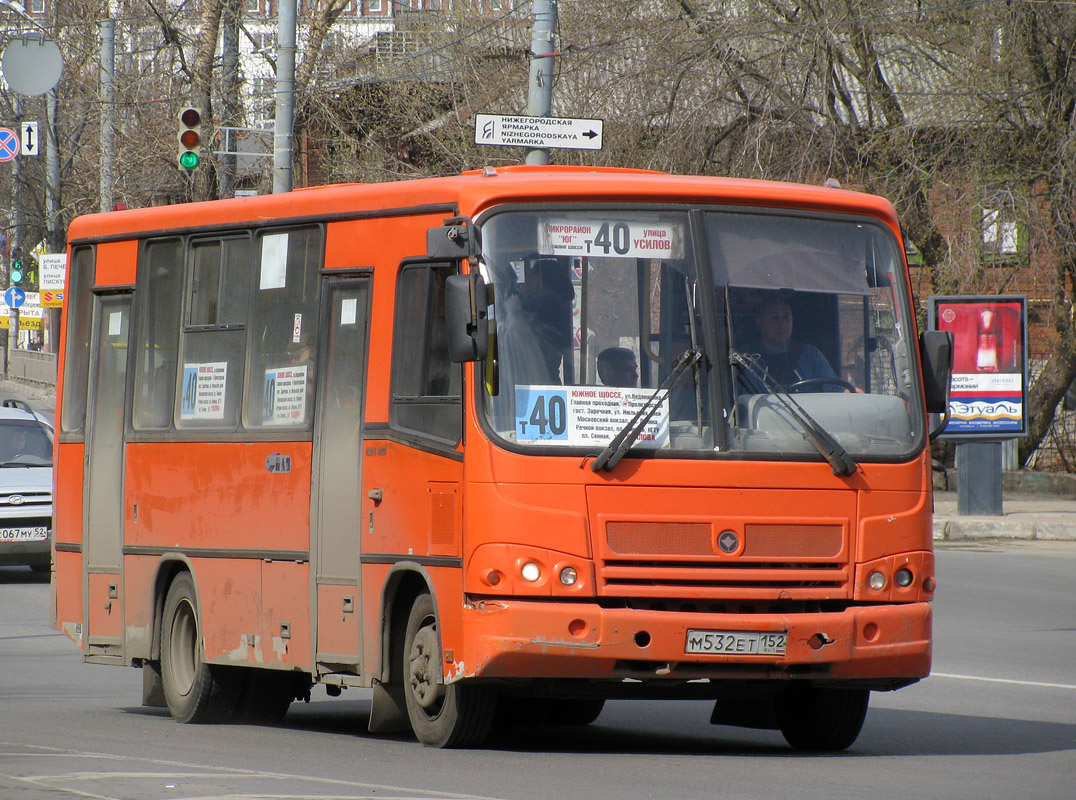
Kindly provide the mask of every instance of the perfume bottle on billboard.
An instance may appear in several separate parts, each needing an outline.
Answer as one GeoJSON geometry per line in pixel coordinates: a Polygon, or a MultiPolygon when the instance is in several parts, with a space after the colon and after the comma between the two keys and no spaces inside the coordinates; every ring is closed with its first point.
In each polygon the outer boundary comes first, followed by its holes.
{"type": "Polygon", "coordinates": [[[999,372],[1000,327],[1000,323],[997,312],[989,310],[979,312],[978,325],[976,363],[977,372],[999,372]]]}

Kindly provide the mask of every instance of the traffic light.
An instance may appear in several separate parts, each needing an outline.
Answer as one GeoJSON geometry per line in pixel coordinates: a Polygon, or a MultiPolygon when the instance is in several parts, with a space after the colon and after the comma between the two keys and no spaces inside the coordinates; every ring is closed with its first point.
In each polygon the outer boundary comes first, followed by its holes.
{"type": "Polygon", "coordinates": [[[11,286],[19,286],[22,284],[24,277],[22,261],[18,259],[11,260],[9,276],[11,286]]]}
{"type": "Polygon", "coordinates": [[[180,111],[178,117],[180,125],[177,137],[178,141],[178,163],[184,170],[191,171],[198,167],[201,162],[202,152],[201,110],[194,107],[186,107],[180,111]]]}

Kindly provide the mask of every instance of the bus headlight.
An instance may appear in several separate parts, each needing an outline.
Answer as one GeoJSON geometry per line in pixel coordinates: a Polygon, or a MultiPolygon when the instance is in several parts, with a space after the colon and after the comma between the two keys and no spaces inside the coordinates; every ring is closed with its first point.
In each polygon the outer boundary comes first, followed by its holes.
{"type": "Polygon", "coordinates": [[[870,588],[876,591],[880,591],[884,589],[887,583],[885,574],[879,571],[875,571],[869,574],[868,583],[870,588]]]}
{"type": "Polygon", "coordinates": [[[908,568],[901,568],[895,573],[894,578],[896,584],[901,587],[908,587],[913,583],[914,579],[913,573],[908,568]]]}
{"type": "Polygon", "coordinates": [[[559,577],[561,584],[565,586],[572,586],[578,581],[578,572],[574,567],[568,566],[561,570],[559,577]]]}
{"type": "Polygon", "coordinates": [[[524,580],[532,583],[538,581],[541,576],[541,570],[537,563],[531,561],[524,564],[521,569],[521,575],[524,580]]]}

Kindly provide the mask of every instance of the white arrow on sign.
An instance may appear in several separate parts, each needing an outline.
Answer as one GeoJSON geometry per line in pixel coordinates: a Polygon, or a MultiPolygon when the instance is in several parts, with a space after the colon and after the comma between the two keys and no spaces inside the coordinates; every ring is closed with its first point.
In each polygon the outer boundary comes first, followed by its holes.
{"type": "Polygon", "coordinates": [[[600,150],[602,146],[603,120],[547,117],[513,116],[486,114],[475,114],[475,143],[480,144],[525,147],[600,150]]]}
{"type": "Polygon", "coordinates": [[[39,151],[38,122],[34,121],[23,121],[21,124],[21,155],[34,156],[38,155],[39,151]]]}

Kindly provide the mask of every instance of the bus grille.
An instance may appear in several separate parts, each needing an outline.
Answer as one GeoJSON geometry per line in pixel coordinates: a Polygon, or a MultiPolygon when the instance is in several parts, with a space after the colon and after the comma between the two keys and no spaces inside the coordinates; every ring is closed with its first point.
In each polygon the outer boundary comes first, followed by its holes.
{"type": "Polygon", "coordinates": [[[725,530],[709,523],[607,522],[605,548],[597,567],[601,594],[640,597],[698,596],[703,598],[786,599],[833,599],[850,595],[851,589],[851,568],[848,563],[844,529],[841,525],[746,524],[737,536],[737,546],[726,555],[718,542],[725,530]]]}

